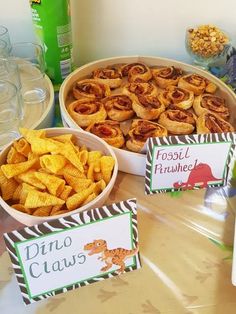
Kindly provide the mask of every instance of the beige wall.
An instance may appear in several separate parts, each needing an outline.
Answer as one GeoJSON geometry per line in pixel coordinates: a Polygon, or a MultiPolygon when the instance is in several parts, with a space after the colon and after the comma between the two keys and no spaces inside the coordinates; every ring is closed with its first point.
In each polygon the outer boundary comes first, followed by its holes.
{"type": "MultiPolygon", "coordinates": [[[[134,54],[155,55],[169,57],[187,61],[187,57],[184,47],[184,35],[186,27],[190,25],[202,23],[213,23],[229,31],[232,37],[236,38],[236,20],[235,16],[236,8],[236,0],[230,0],[218,1],[216,0],[71,0],[73,33],[74,56],[77,64],[81,64],[95,59],[119,55],[130,55],[134,54]]],[[[13,41],[26,40],[34,40],[34,35],[31,26],[32,25],[29,4],[28,0],[0,0],[1,24],[5,24],[9,28],[11,35],[13,41]],[[14,6],[14,10],[10,9],[14,6]]]]}

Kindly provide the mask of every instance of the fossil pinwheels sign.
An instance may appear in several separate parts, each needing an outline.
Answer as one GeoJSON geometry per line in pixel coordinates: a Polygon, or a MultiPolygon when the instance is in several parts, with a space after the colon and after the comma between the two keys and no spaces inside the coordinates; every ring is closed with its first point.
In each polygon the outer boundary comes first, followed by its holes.
{"type": "Polygon", "coordinates": [[[235,160],[235,140],[236,138],[234,133],[223,133],[219,134],[199,134],[180,136],[172,136],[160,138],[150,138],[147,143],[146,171],[145,184],[145,194],[161,193],[171,191],[193,189],[205,188],[209,186],[221,186],[225,185],[231,176],[235,160]]]}
{"type": "Polygon", "coordinates": [[[31,227],[27,227],[23,229],[4,234],[4,237],[22,295],[24,303],[28,304],[77,288],[140,268],[140,261],[138,251],[137,212],[135,199],[129,199],[129,200],[69,216],[31,227]]]}

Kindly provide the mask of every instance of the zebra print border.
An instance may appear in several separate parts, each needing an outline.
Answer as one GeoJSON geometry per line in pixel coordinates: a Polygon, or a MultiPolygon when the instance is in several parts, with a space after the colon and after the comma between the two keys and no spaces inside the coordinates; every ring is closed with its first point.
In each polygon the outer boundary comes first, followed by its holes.
{"type": "MultiPolygon", "coordinates": [[[[225,185],[228,181],[234,165],[235,156],[235,152],[236,134],[234,133],[211,133],[209,134],[195,134],[180,136],[172,136],[157,138],[149,138],[147,142],[146,166],[145,179],[145,194],[153,194],[171,192],[181,190],[175,188],[165,189],[153,191],[151,189],[151,180],[152,158],[152,153],[155,146],[166,146],[179,144],[178,145],[192,144],[211,143],[228,142],[232,142],[228,158],[226,162],[226,169],[223,184],[225,185]]],[[[222,186],[218,184],[211,185],[209,183],[209,187],[213,186],[215,187],[222,186]]],[[[194,187],[194,189],[199,189],[199,187],[194,187]]]]}
{"type": "MultiPolygon", "coordinates": [[[[134,247],[138,246],[137,210],[136,200],[137,199],[133,198],[106,206],[105,206],[69,216],[29,227],[25,227],[24,229],[12,231],[3,235],[6,245],[20,289],[24,303],[27,305],[43,299],[81,287],[106,279],[119,275],[116,271],[107,274],[103,274],[88,280],[74,284],[65,288],[57,289],[52,292],[31,298],[28,293],[26,282],[21,268],[18,255],[14,245],[14,243],[40,237],[46,234],[83,225],[92,222],[102,220],[105,218],[110,217],[118,216],[128,212],[131,213],[132,237],[134,247]]],[[[133,266],[125,268],[125,272],[129,272],[141,267],[139,252],[135,257],[136,262],[133,266]]]]}

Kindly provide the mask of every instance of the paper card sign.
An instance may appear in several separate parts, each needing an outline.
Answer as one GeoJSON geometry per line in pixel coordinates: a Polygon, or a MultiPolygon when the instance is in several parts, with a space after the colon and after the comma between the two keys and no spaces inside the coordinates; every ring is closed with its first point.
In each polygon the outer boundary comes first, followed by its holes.
{"type": "Polygon", "coordinates": [[[25,304],[29,304],[46,298],[118,275],[122,273],[131,271],[141,267],[138,250],[137,214],[135,198],[129,200],[80,213],[41,224],[4,234],[4,237],[22,295],[25,304]]]}
{"type": "Polygon", "coordinates": [[[226,184],[231,174],[235,159],[235,135],[232,133],[224,133],[220,134],[197,134],[185,136],[172,136],[160,138],[150,138],[147,143],[146,171],[145,184],[145,194],[161,193],[171,191],[191,189],[205,188],[209,186],[222,186],[226,184]]]}

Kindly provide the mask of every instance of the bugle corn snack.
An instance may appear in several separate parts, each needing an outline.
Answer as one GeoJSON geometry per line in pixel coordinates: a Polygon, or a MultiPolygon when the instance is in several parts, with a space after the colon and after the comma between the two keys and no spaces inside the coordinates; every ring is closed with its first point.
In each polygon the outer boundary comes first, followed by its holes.
{"type": "Polygon", "coordinates": [[[111,179],[115,163],[115,161],[112,156],[106,156],[101,152],[97,150],[93,151],[84,146],[78,146],[74,134],[67,134],[51,137],[47,137],[45,130],[31,130],[23,128],[21,131],[23,137],[17,140],[13,143],[6,156],[5,163],[0,166],[0,194],[3,200],[14,209],[26,214],[41,217],[54,216],[66,213],[76,209],[94,200],[105,188],[111,179]]]}

